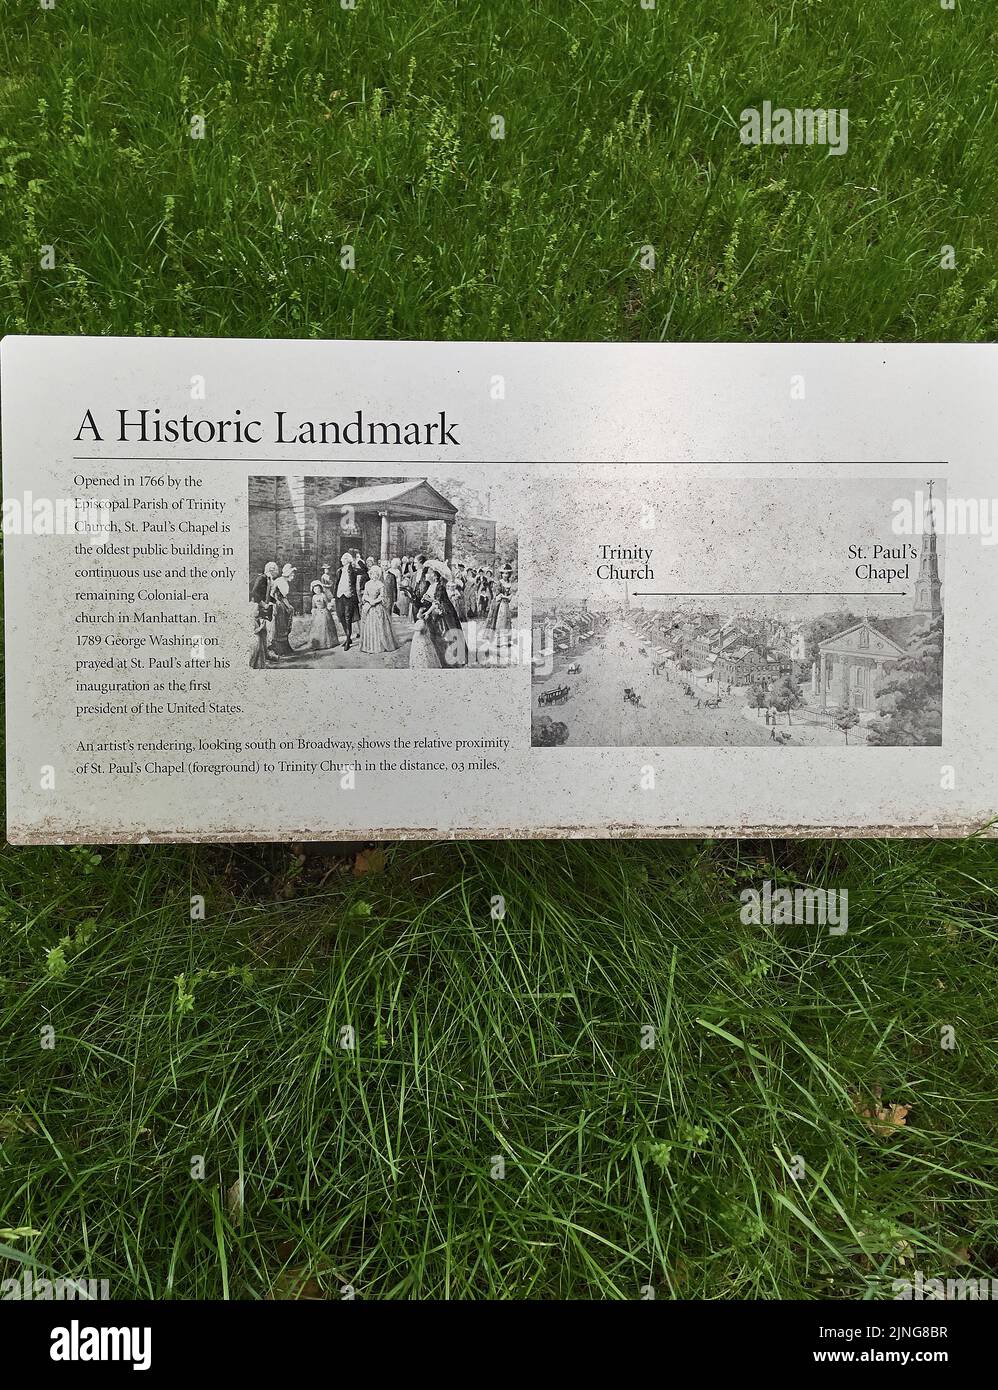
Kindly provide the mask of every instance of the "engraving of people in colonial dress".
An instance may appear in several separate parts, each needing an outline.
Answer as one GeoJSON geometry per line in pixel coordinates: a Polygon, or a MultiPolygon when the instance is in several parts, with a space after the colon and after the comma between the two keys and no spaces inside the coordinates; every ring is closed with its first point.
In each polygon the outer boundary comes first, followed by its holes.
{"type": "Polygon", "coordinates": [[[513,591],[511,566],[505,565],[496,582],[486,622],[484,635],[488,639],[508,635],[511,630],[511,602],[513,591]]]}
{"type": "Polygon", "coordinates": [[[459,563],[456,568],[452,582],[449,586],[449,592],[459,621],[462,625],[468,621],[468,615],[466,605],[466,570],[463,564],[459,563]]]}
{"type": "Polygon", "coordinates": [[[312,619],[309,643],[311,650],[317,650],[333,648],[339,645],[339,639],[332,607],[332,600],[326,596],[326,590],[321,580],[314,580],[311,585],[311,609],[312,619]]]}
{"type": "MultiPolygon", "coordinates": [[[[455,670],[501,666],[495,630],[485,643],[482,632],[489,615],[498,631],[508,631],[517,605],[514,581],[511,603],[494,603],[500,566],[516,568],[518,522],[527,503],[520,475],[491,465],[480,472],[462,470],[453,476],[382,477],[269,475],[251,478],[247,494],[250,598],[265,607],[267,669],[337,673],[432,668],[455,670]]],[[[250,629],[256,640],[255,614],[250,629]]]]}
{"type": "Polygon", "coordinates": [[[440,666],[450,668],[463,667],[468,664],[467,644],[461,624],[448,591],[448,584],[453,578],[450,568],[440,561],[430,560],[424,562],[423,579],[417,589],[419,593],[419,615],[425,617],[430,638],[437,653],[440,666]]]}
{"type": "Polygon", "coordinates": [[[359,624],[359,607],[355,592],[354,557],[349,551],[341,555],[341,568],[335,591],[335,605],[336,613],[345,635],[344,651],[350,651],[353,639],[353,627],[355,622],[359,624]]]}
{"type": "Polygon", "coordinates": [[[269,647],[278,657],[293,655],[293,649],[290,642],[291,628],[294,616],[294,607],[290,598],[291,583],[296,573],[295,567],[285,564],[282,569],[280,577],[274,580],[271,586],[271,601],[273,608],[273,617],[271,622],[269,647]]]}
{"type": "Polygon", "coordinates": [[[360,629],[361,651],[368,654],[388,653],[398,650],[399,645],[393,629],[389,610],[387,606],[387,595],[381,567],[372,563],[368,568],[369,577],[363,589],[360,629]]]}
{"type": "Polygon", "coordinates": [[[386,606],[389,616],[398,612],[398,596],[400,577],[400,562],[397,558],[390,560],[383,570],[382,580],[385,586],[386,600],[386,606]]]}

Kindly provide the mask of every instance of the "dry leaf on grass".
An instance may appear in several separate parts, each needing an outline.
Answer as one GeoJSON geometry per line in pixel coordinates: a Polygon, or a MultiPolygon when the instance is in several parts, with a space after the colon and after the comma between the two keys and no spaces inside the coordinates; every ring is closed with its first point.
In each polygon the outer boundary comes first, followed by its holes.
{"type": "Polygon", "coordinates": [[[0,1115],[0,1142],[12,1138],[18,1134],[24,1132],[37,1133],[37,1126],[32,1118],[17,1111],[13,1110],[0,1115]]]}
{"type": "Polygon", "coordinates": [[[881,1103],[881,1086],[875,1086],[872,1093],[873,1097],[872,1102],[860,1097],[854,1098],[854,1104],[857,1112],[864,1120],[870,1130],[883,1136],[889,1136],[905,1125],[910,1106],[894,1104],[886,1105],[881,1103]]]}
{"type": "Polygon", "coordinates": [[[353,870],[354,875],[358,876],[369,873],[380,873],[384,871],[386,859],[384,849],[374,848],[359,852],[356,857],[353,870]]]}
{"type": "Polygon", "coordinates": [[[241,1224],[243,1212],[244,1198],[244,1187],[242,1179],[237,1178],[226,1191],[226,1204],[229,1217],[234,1226],[241,1224]]]}
{"type": "Polygon", "coordinates": [[[326,1296],[317,1281],[306,1267],[286,1269],[277,1275],[271,1288],[265,1297],[270,1301],[324,1300],[326,1296]]]}
{"type": "MultiPolygon", "coordinates": [[[[324,1299],[326,1296],[317,1280],[305,1264],[282,1269],[276,1276],[265,1298],[276,1301],[324,1299]]],[[[284,1240],[279,1243],[277,1251],[278,1258],[285,1264],[294,1258],[297,1250],[297,1244],[291,1240],[284,1240]]]]}

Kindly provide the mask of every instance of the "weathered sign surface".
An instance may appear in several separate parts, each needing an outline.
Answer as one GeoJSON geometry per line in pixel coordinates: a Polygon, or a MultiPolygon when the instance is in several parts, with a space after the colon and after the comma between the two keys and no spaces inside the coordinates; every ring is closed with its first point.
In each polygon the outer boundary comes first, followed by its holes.
{"type": "Polygon", "coordinates": [[[465,344],[6,337],[2,346],[8,837],[13,842],[730,834],[989,834],[998,785],[995,460],[998,350],[991,346],[465,344]]]}

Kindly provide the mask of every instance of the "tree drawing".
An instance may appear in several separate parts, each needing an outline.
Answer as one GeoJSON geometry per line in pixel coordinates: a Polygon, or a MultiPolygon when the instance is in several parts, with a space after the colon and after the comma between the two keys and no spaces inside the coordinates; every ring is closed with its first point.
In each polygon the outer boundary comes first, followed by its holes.
{"type": "Polygon", "coordinates": [[[752,685],[749,691],[748,701],[750,708],[756,708],[758,713],[758,717],[762,718],[762,711],[770,704],[768,688],[763,684],[756,683],[752,685]]]}
{"type": "Polygon", "coordinates": [[[942,743],[942,698],[944,618],[939,614],[912,640],[908,653],[902,658],[878,693],[878,716],[869,725],[868,742],[875,746],[915,746],[938,745],[942,743]]]}
{"type": "Polygon", "coordinates": [[[768,697],[769,704],[779,712],[787,714],[788,726],[792,725],[791,711],[800,708],[804,703],[804,698],[800,681],[792,674],[788,674],[772,685],[769,690],[768,697]]]}
{"type": "Polygon", "coordinates": [[[859,723],[860,717],[858,710],[850,703],[842,708],[835,717],[835,724],[844,735],[846,746],[849,742],[849,731],[859,723]]]}

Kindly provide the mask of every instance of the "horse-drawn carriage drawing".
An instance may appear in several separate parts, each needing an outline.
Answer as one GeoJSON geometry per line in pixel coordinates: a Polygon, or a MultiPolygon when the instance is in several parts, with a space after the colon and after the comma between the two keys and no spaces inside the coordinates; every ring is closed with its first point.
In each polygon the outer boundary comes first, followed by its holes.
{"type": "Polygon", "coordinates": [[[576,662],[567,667],[567,674],[578,674],[581,672],[582,668],[580,663],[576,662]]]}
{"type": "Polygon", "coordinates": [[[561,721],[552,721],[550,716],[544,715],[532,722],[532,745],[537,746],[561,746],[567,741],[568,733],[568,725],[561,721]]]}
{"type": "Polygon", "coordinates": [[[703,703],[705,708],[719,708],[722,703],[722,699],[720,695],[716,696],[717,697],[705,699],[703,703]]]}
{"type": "Polygon", "coordinates": [[[570,687],[565,685],[541,692],[538,697],[538,705],[563,704],[568,700],[570,693],[570,687]]]}
{"type": "Polygon", "coordinates": [[[630,687],[625,687],[623,697],[625,702],[629,703],[637,707],[642,707],[641,696],[630,687]]]}

